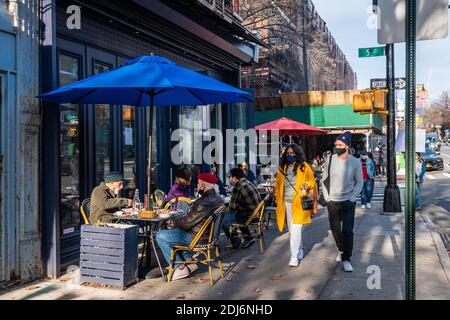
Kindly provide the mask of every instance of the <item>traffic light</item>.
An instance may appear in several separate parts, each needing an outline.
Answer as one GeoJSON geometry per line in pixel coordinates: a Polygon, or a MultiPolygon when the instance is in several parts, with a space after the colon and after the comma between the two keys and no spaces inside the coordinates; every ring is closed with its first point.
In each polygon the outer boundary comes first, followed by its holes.
{"type": "Polygon", "coordinates": [[[360,94],[353,95],[353,112],[357,112],[362,114],[366,114],[377,113],[386,114],[385,108],[386,94],[389,90],[362,90],[360,94]]]}

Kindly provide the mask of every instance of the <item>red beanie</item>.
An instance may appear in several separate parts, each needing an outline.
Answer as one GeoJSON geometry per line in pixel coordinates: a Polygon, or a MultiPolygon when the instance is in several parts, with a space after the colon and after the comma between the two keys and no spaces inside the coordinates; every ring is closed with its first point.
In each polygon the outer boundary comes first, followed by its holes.
{"type": "Polygon", "coordinates": [[[198,175],[198,180],[201,180],[208,183],[214,184],[218,183],[218,179],[211,173],[202,173],[198,175]]]}

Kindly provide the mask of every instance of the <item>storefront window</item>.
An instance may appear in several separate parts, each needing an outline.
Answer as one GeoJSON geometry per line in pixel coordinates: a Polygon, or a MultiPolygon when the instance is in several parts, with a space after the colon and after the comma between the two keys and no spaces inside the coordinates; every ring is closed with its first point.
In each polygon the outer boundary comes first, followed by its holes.
{"type": "Polygon", "coordinates": [[[183,140],[183,162],[179,167],[187,167],[191,169],[192,173],[192,182],[191,186],[194,186],[197,182],[197,177],[201,172],[202,158],[196,160],[195,153],[199,147],[202,152],[202,142],[201,137],[195,137],[194,133],[194,129],[198,130],[202,130],[202,107],[188,106],[180,106],[179,123],[179,128],[189,131],[190,135],[186,140],[183,140]]]}
{"type": "MultiPolygon", "coordinates": [[[[61,189],[61,237],[63,238],[70,235],[79,229],[80,223],[79,202],[80,204],[79,174],[79,105],[71,104],[63,104],[60,108],[60,167],[61,189]]],[[[76,81],[80,79],[80,60],[76,57],[62,53],[59,53],[59,86],[63,86],[76,81]]]]}
{"type": "MultiPolygon", "coordinates": [[[[96,127],[95,129],[96,147],[96,186],[102,181],[104,181],[105,176],[110,172],[110,147],[109,149],[110,141],[110,105],[100,104],[95,106],[96,119],[95,123],[96,127]]],[[[99,74],[112,69],[113,66],[102,63],[98,61],[94,61],[94,74],[99,74]]]]}
{"type": "Polygon", "coordinates": [[[136,188],[136,181],[135,177],[136,173],[136,142],[135,119],[135,106],[123,106],[123,158],[125,186],[124,188],[125,196],[131,196],[136,188]]]}

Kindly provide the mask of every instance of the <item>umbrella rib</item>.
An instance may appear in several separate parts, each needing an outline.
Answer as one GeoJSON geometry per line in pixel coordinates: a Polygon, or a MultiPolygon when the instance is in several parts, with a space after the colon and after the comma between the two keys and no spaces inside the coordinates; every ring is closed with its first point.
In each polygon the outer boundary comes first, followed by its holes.
{"type": "Polygon", "coordinates": [[[76,99],[71,102],[73,104],[77,104],[83,99],[97,90],[99,88],[95,88],[91,90],[86,93],[80,97],[76,99]]]}
{"type": "Polygon", "coordinates": [[[189,88],[186,88],[187,92],[188,91],[202,103],[203,105],[207,105],[207,103],[205,103],[203,99],[202,99],[195,93],[189,88]]]}

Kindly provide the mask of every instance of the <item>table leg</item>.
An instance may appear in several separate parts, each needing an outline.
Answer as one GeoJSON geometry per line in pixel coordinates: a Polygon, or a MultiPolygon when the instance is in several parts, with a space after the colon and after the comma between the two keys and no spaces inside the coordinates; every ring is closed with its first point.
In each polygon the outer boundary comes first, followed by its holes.
{"type": "Polygon", "coordinates": [[[152,224],[150,231],[150,239],[153,249],[158,265],[159,268],[162,276],[163,282],[166,282],[167,280],[165,275],[164,274],[159,258],[157,253],[155,244],[154,239],[153,226],[152,224]]]}
{"type": "Polygon", "coordinates": [[[151,254],[150,241],[149,236],[151,239],[152,235],[152,229],[151,224],[145,226],[146,230],[145,235],[146,233],[146,264],[147,268],[151,269],[151,254]],[[150,227],[150,231],[149,233],[149,229],[150,227]]]}

